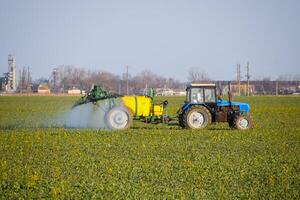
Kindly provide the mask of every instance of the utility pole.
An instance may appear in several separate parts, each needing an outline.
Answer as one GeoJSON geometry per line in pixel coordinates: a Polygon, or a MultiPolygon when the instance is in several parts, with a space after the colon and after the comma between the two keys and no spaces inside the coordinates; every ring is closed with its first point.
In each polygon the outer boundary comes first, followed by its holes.
{"type": "Polygon", "coordinates": [[[276,81],[276,96],[278,96],[278,81],[276,81]]]}
{"type": "Polygon", "coordinates": [[[250,79],[249,66],[249,62],[247,62],[246,71],[247,71],[246,75],[247,83],[247,95],[248,97],[250,93],[249,90],[249,85],[250,79]]]}
{"type": "Polygon", "coordinates": [[[19,70],[19,81],[18,88],[19,86],[19,90],[22,94],[23,83],[22,82],[22,72],[20,68],[19,70]]]}
{"type": "Polygon", "coordinates": [[[240,68],[240,64],[237,64],[237,80],[238,92],[238,96],[240,96],[240,79],[241,75],[240,68]]]}
{"type": "Polygon", "coordinates": [[[30,78],[30,69],[28,65],[27,70],[27,82],[29,83],[27,83],[29,86],[30,78]]]}
{"type": "Polygon", "coordinates": [[[126,92],[127,96],[129,93],[129,89],[128,86],[129,88],[128,79],[128,65],[126,65],[126,92]]]}
{"type": "Polygon", "coordinates": [[[30,69],[28,65],[27,70],[27,85],[26,87],[27,93],[30,89],[31,81],[30,78],[31,80],[30,73],[30,69]]]}
{"type": "Polygon", "coordinates": [[[120,80],[118,86],[118,94],[121,95],[121,87],[122,83],[120,82],[123,80],[120,80]]]}

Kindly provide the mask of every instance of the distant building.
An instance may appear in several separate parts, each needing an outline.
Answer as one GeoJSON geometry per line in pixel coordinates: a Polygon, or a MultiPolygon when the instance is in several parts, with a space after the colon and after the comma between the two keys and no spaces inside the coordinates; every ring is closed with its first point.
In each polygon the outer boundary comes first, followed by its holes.
{"type": "Polygon", "coordinates": [[[174,89],[174,91],[173,95],[176,96],[186,96],[186,91],[184,90],[178,89],[174,89]]]}
{"type": "Polygon", "coordinates": [[[168,88],[157,88],[156,91],[156,95],[159,96],[173,96],[174,95],[174,91],[172,89],[168,88]]]}
{"type": "Polygon", "coordinates": [[[11,55],[8,55],[8,72],[6,73],[4,73],[4,77],[0,77],[0,91],[11,92],[15,92],[16,90],[16,60],[15,56],[11,55]]]}
{"type": "Polygon", "coordinates": [[[51,89],[52,93],[56,93],[61,92],[60,87],[60,81],[59,72],[59,68],[54,68],[51,75],[50,82],[51,89]]]}
{"type": "Polygon", "coordinates": [[[38,92],[40,94],[50,94],[51,93],[50,90],[49,85],[46,83],[41,83],[38,87],[37,93],[38,92]]]}
{"type": "Polygon", "coordinates": [[[0,77],[0,91],[5,91],[6,89],[6,83],[7,85],[6,80],[8,78],[5,77],[0,77]]]}
{"type": "MultiPolygon", "coordinates": [[[[240,84],[240,94],[242,95],[246,95],[247,93],[247,84],[240,84]]],[[[234,95],[238,95],[239,87],[237,84],[231,84],[231,90],[234,95]]],[[[249,93],[252,94],[256,93],[255,86],[256,85],[250,84],[249,87],[249,93]]]]}
{"type": "Polygon", "coordinates": [[[81,90],[74,87],[74,88],[68,90],[68,94],[81,94],[81,90]]]}
{"type": "Polygon", "coordinates": [[[8,77],[8,81],[6,87],[6,91],[11,92],[15,92],[16,90],[16,58],[15,56],[10,54],[9,56],[8,54],[8,74],[7,72],[8,77]]]}

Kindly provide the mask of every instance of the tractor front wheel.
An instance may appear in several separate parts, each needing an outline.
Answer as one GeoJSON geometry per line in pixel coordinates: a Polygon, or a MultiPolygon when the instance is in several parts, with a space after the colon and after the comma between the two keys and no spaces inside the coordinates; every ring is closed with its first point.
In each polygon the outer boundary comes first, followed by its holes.
{"type": "Polygon", "coordinates": [[[234,122],[236,118],[238,115],[234,113],[235,114],[230,115],[228,118],[228,123],[230,128],[235,128],[235,126],[234,122]]]}
{"type": "Polygon", "coordinates": [[[233,123],[234,128],[241,130],[245,130],[250,129],[254,126],[253,125],[251,118],[247,115],[239,115],[235,117],[233,123]]]}
{"type": "Polygon", "coordinates": [[[206,107],[202,106],[195,106],[193,107],[192,107],[185,112],[183,118],[183,124],[185,128],[196,129],[202,129],[206,128],[210,123],[211,125],[212,117],[210,112],[206,107]]]}
{"type": "Polygon", "coordinates": [[[106,126],[110,129],[115,130],[120,130],[129,128],[131,124],[132,120],[130,113],[127,108],[120,106],[119,106],[111,108],[106,114],[105,117],[106,126]]]}

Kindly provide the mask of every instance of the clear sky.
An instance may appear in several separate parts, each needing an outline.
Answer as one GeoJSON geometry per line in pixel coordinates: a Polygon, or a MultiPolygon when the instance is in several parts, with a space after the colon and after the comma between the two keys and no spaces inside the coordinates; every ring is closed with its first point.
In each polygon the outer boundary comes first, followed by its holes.
{"type": "Polygon", "coordinates": [[[0,0],[0,73],[7,72],[7,57],[10,52],[17,56],[17,67],[30,66],[33,78],[48,77],[55,66],[64,65],[74,65],[85,68],[109,71],[118,74],[125,72],[125,66],[129,65],[130,74],[136,74],[145,69],[149,69],[166,77],[173,77],[182,81],[186,81],[188,69],[193,67],[205,71],[211,78],[228,80],[236,77],[236,64],[240,63],[244,75],[246,62],[250,62],[250,71],[253,78],[264,77],[270,77],[274,79],[281,74],[300,74],[300,0],[294,0],[161,0],[48,0],[0,0]]]}

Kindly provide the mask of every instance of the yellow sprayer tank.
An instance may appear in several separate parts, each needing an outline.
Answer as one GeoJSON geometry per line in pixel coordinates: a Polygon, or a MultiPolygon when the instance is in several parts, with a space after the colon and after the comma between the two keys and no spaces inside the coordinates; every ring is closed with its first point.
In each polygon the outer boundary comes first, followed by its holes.
{"type": "Polygon", "coordinates": [[[150,97],[146,96],[123,96],[125,97],[121,97],[125,107],[131,112],[134,117],[146,117],[155,115],[156,116],[161,116],[163,112],[163,110],[162,105],[153,105],[153,108],[152,105],[152,101],[150,97]]]}

